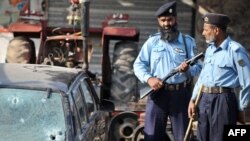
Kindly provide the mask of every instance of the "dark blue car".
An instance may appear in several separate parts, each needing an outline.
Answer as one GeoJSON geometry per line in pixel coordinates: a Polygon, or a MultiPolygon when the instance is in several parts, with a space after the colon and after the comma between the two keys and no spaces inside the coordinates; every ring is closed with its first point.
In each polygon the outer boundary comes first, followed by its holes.
{"type": "Polygon", "coordinates": [[[0,64],[0,141],[102,141],[108,139],[109,110],[113,110],[114,106],[111,102],[100,99],[96,93],[90,79],[86,73],[80,69],[76,69],[61,67],[43,65],[25,64],[0,64]]]}

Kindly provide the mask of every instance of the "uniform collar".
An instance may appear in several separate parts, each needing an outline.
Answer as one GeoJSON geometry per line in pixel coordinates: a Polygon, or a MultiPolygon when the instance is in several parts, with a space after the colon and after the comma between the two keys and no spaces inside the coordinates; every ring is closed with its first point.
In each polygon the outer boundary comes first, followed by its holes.
{"type": "Polygon", "coordinates": [[[230,43],[231,38],[228,36],[221,44],[219,47],[222,49],[226,50],[228,47],[229,41],[230,43]]]}
{"type": "Polygon", "coordinates": [[[215,48],[217,47],[213,44],[215,43],[210,43],[209,42],[208,47],[213,48],[218,51],[219,50],[224,49],[222,50],[227,50],[229,42],[230,42],[231,38],[228,36],[229,37],[225,38],[225,40],[220,44],[218,48],[215,48]]]}

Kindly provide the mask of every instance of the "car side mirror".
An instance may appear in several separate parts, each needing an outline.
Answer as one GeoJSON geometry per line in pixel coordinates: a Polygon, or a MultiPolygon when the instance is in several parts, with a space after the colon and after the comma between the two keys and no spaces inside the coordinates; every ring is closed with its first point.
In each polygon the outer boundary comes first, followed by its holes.
{"type": "Polygon", "coordinates": [[[106,99],[102,99],[101,102],[100,108],[101,110],[110,112],[114,111],[115,108],[114,103],[106,99]]]}

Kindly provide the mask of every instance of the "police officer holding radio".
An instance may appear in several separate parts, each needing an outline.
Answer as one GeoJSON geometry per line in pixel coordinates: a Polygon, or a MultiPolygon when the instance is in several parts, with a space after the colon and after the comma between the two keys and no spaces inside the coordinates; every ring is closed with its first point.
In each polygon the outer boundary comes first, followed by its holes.
{"type": "Polygon", "coordinates": [[[198,75],[201,69],[201,63],[196,63],[192,66],[188,66],[185,60],[193,57],[196,46],[195,42],[193,38],[180,32],[177,28],[177,22],[176,1],[171,1],[161,6],[155,13],[159,24],[159,32],[149,37],[142,47],[134,63],[134,70],[135,74],[141,82],[146,83],[155,91],[154,96],[149,95],[146,107],[144,133],[145,137],[145,141],[165,141],[169,139],[166,133],[166,127],[168,118],[169,116],[172,126],[174,141],[183,141],[183,140],[188,123],[188,115],[187,110],[189,101],[191,97],[191,92],[187,86],[188,78],[198,75]],[[162,83],[161,79],[172,70],[179,66],[180,73],[178,73],[162,83]]]}
{"type": "Polygon", "coordinates": [[[208,45],[205,56],[203,68],[195,85],[188,110],[190,119],[196,114],[195,111],[194,101],[196,98],[199,90],[201,90],[201,98],[197,108],[198,125],[197,132],[197,138],[201,141],[223,141],[223,135],[224,125],[231,124],[235,125],[238,121],[244,124],[245,122],[245,111],[250,100],[250,60],[246,50],[241,44],[231,39],[227,32],[226,32],[230,19],[227,15],[214,13],[209,13],[203,16],[204,21],[202,34],[205,38],[206,42],[208,45]],[[238,99],[236,94],[234,94],[234,88],[238,87],[241,88],[238,99]],[[200,88],[202,84],[204,86],[200,88]]]}

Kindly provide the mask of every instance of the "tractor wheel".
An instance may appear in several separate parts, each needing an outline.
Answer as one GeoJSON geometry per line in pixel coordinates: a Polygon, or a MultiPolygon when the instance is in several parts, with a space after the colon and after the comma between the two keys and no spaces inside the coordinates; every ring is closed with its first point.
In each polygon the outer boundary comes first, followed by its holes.
{"type": "Polygon", "coordinates": [[[11,40],[10,40],[9,44],[7,48],[6,61],[8,63],[26,63],[35,64],[36,62],[36,51],[34,43],[30,38],[22,36],[17,36],[19,37],[16,37],[11,40]]]}
{"type": "Polygon", "coordinates": [[[122,112],[112,118],[109,130],[109,140],[112,141],[131,141],[131,138],[132,140],[134,130],[139,124],[137,120],[138,120],[138,117],[136,113],[132,112],[122,112]]]}
{"type": "Polygon", "coordinates": [[[139,97],[137,84],[138,86],[138,81],[134,74],[133,68],[133,64],[138,54],[137,48],[137,44],[133,42],[127,41],[122,41],[115,44],[113,57],[112,68],[112,74],[111,95],[111,99],[117,102],[119,102],[126,103],[130,101],[134,101],[139,97]]]}
{"type": "Polygon", "coordinates": [[[144,141],[144,124],[140,124],[142,125],[137,126],[134,131],[132,141],[144,141]]]}

